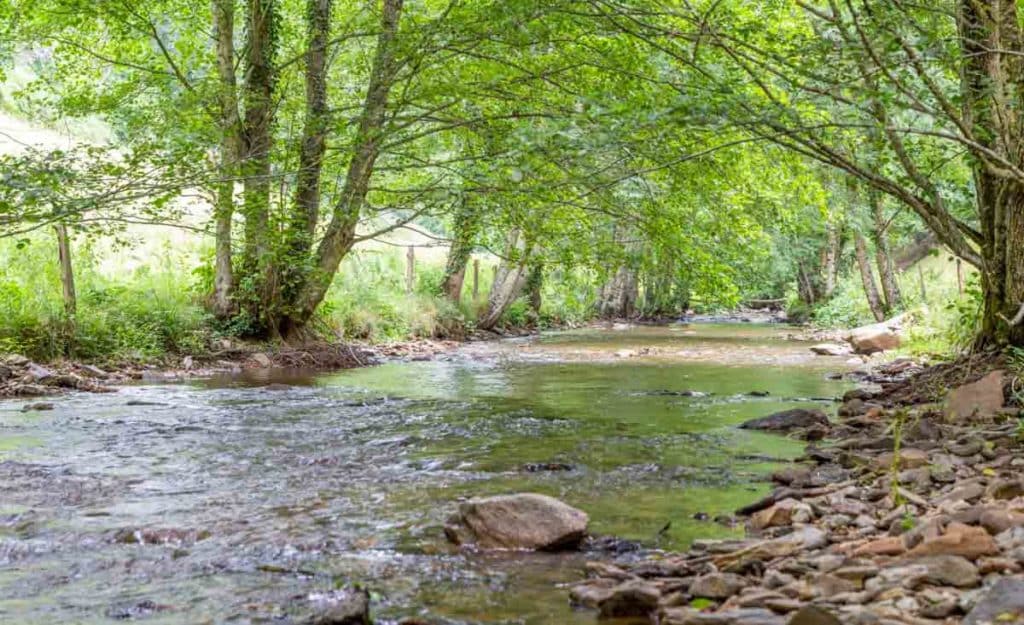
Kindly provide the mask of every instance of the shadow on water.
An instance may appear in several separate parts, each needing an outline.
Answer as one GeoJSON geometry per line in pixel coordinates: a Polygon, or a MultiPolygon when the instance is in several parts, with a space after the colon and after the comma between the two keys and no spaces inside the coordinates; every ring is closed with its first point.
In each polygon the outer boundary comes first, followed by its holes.
{"type": "Polygon", "coordinates": [[[439,623],[593,623],[593,614],[570,610],[563,585],[581,577],[585,555],[465,553],[445,545],[440,528],[459,497],[526,490],[553,494],[591,513],[593,530],[663,548],[683,547],[695,537],[737,535],[740,530],[693,518],[696,513],[725,514],[768,490],[764,478],[778,460],[792,458],[803,446],[792,440],[734,429],[742,420],[815,399],[823,407],[845,387],[824,375],[843,366],[839,360],[810,358],[804,345],[784,342],[777,327],[704,325],[558,332],[537,340],[470,345],[438,361],[401,363],[321,375],[303,371],[265,371],[188,383],[129,387],[113,395],[77,395],[59,399],[53,412],[21,413],[19,401],[0,404],[0,620],[6,623],[104,623],[143,616],[148,623],[291,622],[297,597],[354,581],[373,589],[375,615],[383,623],[414,615],[439,623]]]}

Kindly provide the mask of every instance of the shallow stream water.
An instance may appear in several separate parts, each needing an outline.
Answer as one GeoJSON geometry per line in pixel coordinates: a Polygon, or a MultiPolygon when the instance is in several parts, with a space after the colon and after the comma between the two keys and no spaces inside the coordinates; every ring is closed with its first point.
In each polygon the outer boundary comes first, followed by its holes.
{"type": "Polygon", "coordinates": [[[461,496],[528,491],[552,494],[590,513],[592,532],[637,541],[649,549],[684,548],[693,538],[739,535],[741,531],[693,516],[726,514],[769,490],[764,477],[781,461],[798,455],[804,445],[782,437],[738,430],[736,423],[788,407],[817,405],[829,410],[847,385],[826,375],[844,369],[843,360],[810,356],[806,344],[784,341],[785,328],[744,324],[697,324],[550,333],[541,338],[470,344],[436,361],[398,363],[328,374],[276,371],[173,384],[139,384],[108,395],[81,394],[58,398],[51,412],[21,412],[22,401],[0,402],[0,622],[12,624],[108,623],[130,619],[151,624],[284,623],[303,618],[304,597],[353,582],[372,591],[374,617],[383,624],[414,615],[433,623],[542,625],[596,622],[593,613],[571,610],[564,586],[581,578],[586,555],[478,554],[452,549],[440,529],[461,496]],[[530,470],[553,462],[571,470],[530,470]]]}

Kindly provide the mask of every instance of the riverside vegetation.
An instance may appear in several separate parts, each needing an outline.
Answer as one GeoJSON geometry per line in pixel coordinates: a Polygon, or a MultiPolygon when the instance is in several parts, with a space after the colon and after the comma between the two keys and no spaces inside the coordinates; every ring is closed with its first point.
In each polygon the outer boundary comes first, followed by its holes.
{"type": "MultiPolygon", "coordinates": [[[[685,357],[724,377],[711,363],[762,351],[767,363],[863,386],[848,393],[836,419],[792,395],[765,421],[749,423],[810,442],[799,468],[777,472],[777,492],[718,520],[751,531],[749,540],[697,540],[685,554],[655,550],[672,526],[636,543],[586,534],[587,513],[545,495],[505,492],[464,502],[443,529],[459,545],[550,550],[580,547],[605,556],[588,567],[594,579],[572,590],[573,600],[605,617],[669,623],[979,623],[1020,618],[1023,491],[1017,479],[1024,340],[1024,36],[1018,3],[1011,0],[876,1],[442,0],[148,0],[142,1],[0,0],[0,386],[0,394],[33,396],[77,390],[117,394],[133,381],[226,375],[239,384],[277,383],[274,371],[352,368],[398,357],[408,364],[479,359],[495,371],[515,370],[457,342],[586,325],[636,338],[586,369],[586,384],[599,389],[604,365],[643,376],[685,357]],[[806,326],[761,346],[741,329],[748,320],[790,321],[806,326]],[[736,321],[733,340],[705,342],[697,321],[736,321]],[[630,322],[672,323],[648,344],[630,322]],[[808,337],[798,356],[775,349],[808,337]]],[[[372,597],[355,590],[317,595],[300,617],[271,609],[259,614],[325,623],[365,621],[372,597]]],[[[719,394],[675,382],[649,391],[699,421],[705,406],[733,401],[749,410],[758,389],[719,394]]],[[[40,418],[79,428],[62,397],[23,404],[3,426],[26,431],[40,418]]],[[[34,484],[37,457],[21,448],[45,432],[0,443],[1,468],[22,484],[34,484]]],[[[117,545],[200,543],[199,534],[106,528],[117,545]]],[[[2,510],[17,541],[45,526],[30,520],[34,489],[25,487],[23,507],[2,510]]],[[[529,460],[543,474],[577,466],[554,456],[529,460]]],[[[472,376],[472,366],[440,365],[435,378],[472,376]]],[[[3,556],[7,564],[33,551],[20,542],[3,556]]],[[[627,424],[617,426],[655,450],[662,447],[627,424]]],[[[683,456],[656,456],[655,474],[683,456]]],[[[128,617],[164,611],[139,603],[128,617]]],[[[493,379],[485,394],[509,392],[493,379]]],[[[573,360],[561,351],[537,359],[573,360]]]]}

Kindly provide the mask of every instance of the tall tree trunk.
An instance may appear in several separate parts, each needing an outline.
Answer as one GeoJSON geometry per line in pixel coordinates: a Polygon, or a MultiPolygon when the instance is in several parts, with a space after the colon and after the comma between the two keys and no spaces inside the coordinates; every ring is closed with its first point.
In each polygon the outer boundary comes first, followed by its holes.
{"type": "Polygon", "coordinates": [[[521,231],[517,229],[510,232],[507,237],[505,255],[497,268],[488,299],[488,307],[485,313],[477,322],[477,328],[489,330],[494,328],[510,304],[516,300],[522,292],[527,276],[526,269],[529,251],[521,231]]]}
{"type": "Polygon", "coordinates": [[[868,196],[872,211],[873,231],[876,253],[876,261],[885,304],[886,314],[891,314],[902,307],[902,303],[887,233],[887,224],[884,214],[880,192],[874,189],[868,189],[868,196]]]}
{"type": "Polygon", "coordinates": [[[797,268],[797,285],[799,298],[807,307],[812,307],[816,304],[817,300],[816,288],[812,278],[807,270],[805,263],[799,262],[797,268]]]}
{"type": "Polygon", "coordinates": [[[212,308],[215,316],[222,319],[229,317],[236,309],[233,297],[235,284],[232,253],[232,222],[234,210],[235,178],[237,174],[237,164],[241,156],[242,144],[235,69],[234,34],[234,0],[212,0],[212,9],[217,56],[217,66],[219,82],[219,129],[221,134],[218,181],[215,191],[215,266],[212,308]]]}
{"type": "Polygon", "coordinates": [[[293,217],[289,233],[291,247],[298,253],[307,254],[310,250],[318,221],[321,196],[320,184],[323,158],[326,148],[327,125],[329,121],[327,95],[327,49],[333,0],[307,0],[307,46],[305,76],[305,119],[299,158],[299,168],[297,173],[293,217]]]}
{"type": "Polygon", "coordinates": [[[57,235],[58,251],[65,317],[64,321],[66,336],[65,350],[67,355],[73,355],[76,331],[77,302],[70,242],[66,225],[58,222],[54,227],[57,235]]]}
{"type": "Polygon", "coordinates": [[[286,259],[279,267],[281,300],[288,303],[295,298],[309,271],[310,256],[319,219],[321,200],[321,180],[329,120],[327,92],[327,56],[333,0],[307,0],[306,14],[307,22],[307,49],[305,57],[305,112],[293,206],[284,232],[283,253],[286,259]]]}
{"type": "Polygon", "coordinates": [[[459,206],[454,218],[452,242],[447,259],[444,277],[440,287],[442,295],[456,304],[460,301],[464,280],[467,265],[471,255],[479,229],[479,212],[464,200],[459,206]]]}
{"type": "MultiPolygon", "coordinates": [[[[963,59],[961,87],[965,120],[976,140],[988,151],[1019,167],[1024,163],[1020,106],[1024,97],[1024,51],[1016,2],[1005,0],[961,0],[958,4],[958,27],[963,59]]],[[[1018,177],[1004,175],[988,162],[984,152],[973,163],[981,236],[982,267],[981,278],[984,295],[982,327],[976,346],[1012,344],[1024,346],[1024,324],[1021,320],[1024,309],[1024,187],[1018,177]]]]}
{"type": "Polygon", "coordinates": [[[241,171],[243,176],[243,208],[245,219],[245,248],[244,269],[256,287],[255,293],[249,293],[250,308],[272,334],[275,330],[274,321],[278,313],[275,304],[270,224],[271,158],[275,79],[274,62],[277,32],[277,9],[275,0],[248,0],[245,61],[245,113],[243,125],[244,143],[241,171]]]}
{"type": "Polygon", "coordinates": [[[531,267],[528,274],[525,285],[533,324],[539,323],[542,304],[543,303],[542,292],[544,277],[544,265],[540,262],[535,262],[531,267]]]}
{"type": "Polygon", "coordinates": [[[821,274],[822,278],[821,293],[821,299],[827,300],[831,298],[835,290],[838,279],[838,262],[840,253],[841,239],[839,231],[840,227],[830,219],[825,225],[826,233],[826,240],[822,251],[821,274]]]}
{"type": "Polygon", "coordinates": [[[638,296],[638,288],[636,272],[630,267],[623,265],[618,268],[613,276],[602,290],[599,306],[599,313],[602,318],[631,318],[635,312],[636,303],[638,296]]]}
{"type": "Polygon", "coordinates": [[[381,148],[388,97],[400,67],[395,55],[395,42],[398,32],[403,0],[382,0],[381,30],[378,36],[376,53],[371,69],[368,87],[341,196],[333,208],[330,223],[317,249],[315,267],[306,275],[287,316],[281,320],[282,332],[286,337],[299,334],[324,298],[342,260],[355,243],[355,232],[368,191],[370,179],[381,148]]]}
{"type": "Polygon", "coordinates": [[[885,314],[878,290],[876,284],[864,237],[860,232],[855,232],[854,236],[856,260],[860,271],[864,290],[869,306],[873,315],[877,321],[883,321],[885,318],[885,314]]]}

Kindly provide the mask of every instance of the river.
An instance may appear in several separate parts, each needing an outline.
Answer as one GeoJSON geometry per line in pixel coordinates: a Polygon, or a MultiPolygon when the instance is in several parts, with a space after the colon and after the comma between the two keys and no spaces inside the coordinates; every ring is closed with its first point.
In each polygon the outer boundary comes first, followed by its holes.
{"type": "Polygon", "coordinates": [[[695,324],[560,332],[536,338],[469,344],[432,362],[402,362],[332,373],[277,371],[168,384],[138,384],[108,395],[79,394],[56,398],[54,411],[21,412],[22,401],[0,402],[0,622],[9,624],[110,623],[129,618],[156,624],[285,623],[301,618],[301,597],[351,582],[371,589],[374,617],[386,624],[414,615],[433,623],[549,625],[596,622],[594,613],[571,610],[564,586],[581,577],[585,555],[468,553],[447,546],[440,528],[460,497],[522,491],[549,493],[590,513],[592,532],[638,541],[648,548],[681,548],[697,537],[741,536],[742,529],[712,521],[768,491],[765,477],[779,462],[800,454],[803,443],[733,427],[743,420],[795,405],[834,408],[829,400],[849,386],[826,375],[845,368],[841,359],[813,357],[804,344],[783,340],[784,328],[751,324],[695,324]]]}

